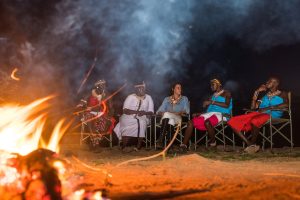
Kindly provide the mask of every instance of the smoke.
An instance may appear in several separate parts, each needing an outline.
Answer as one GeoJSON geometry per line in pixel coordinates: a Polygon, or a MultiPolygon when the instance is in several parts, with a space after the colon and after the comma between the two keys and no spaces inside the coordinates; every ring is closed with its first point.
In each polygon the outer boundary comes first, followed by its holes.
{"type": "Polygon", "coordinates": [[[196,62],[202,57],[209,55],[211,50],[221,48],[228,37],[237,39],[245,46],[259,53],[280,45],[289,45],[300,41],[300,2],[296,0],[285,1],[277,0],[272,1],[252,0],[230,0],[226,1],[212,0],[208,1],[186,0],[142,0],[138,1],[128,0],[93,0],[87,1],[81,0],[29,1],[22,1],[8,1],[0,4],[0,19],[5,26],[0,33],[0,38],[5,38],[7,45],[0,47],[1,53],[5,47],[10,46],[10,52],[8,56],[1,55],[1,61],[6,67],[7,74],[12,66],[19,65],[22,73],[23,87],[22,92],[28,95],[41,96],[50,93],[59,93],[65,95],[64,99],[77,99],[76,92],[89,68],[97,58],[96,65],[84,88],[86,92],[97,79],[106,79],[109,87],[114,89],[120,86],[125,82],[132,82],[143,79],[151,86],[151,92],[153,96],[164,96],[170,85],[169,81],[178,79],[189,78],[188,73],[200,74],[199,78],[204,78],[216,73],[227,79],[230,63],[225,65],[216,58],[209,59],[196,69],[188,68],[189,64],[196,62]]]}
{"type": "MultiPolygon", "coordinates": [[[[132,82],[138,79],[143,79],[157,88],[157,93],[161,91],[165,76],[175,77],[179,74],[184,74],[185,70],[183,66],[188,57],[186,53],[188,33],[188,28],[189,24],[192,20],[191,6],[190,1],[150,1],[146,0],[138,1],[132,1],[128,0],[120,1],[91,1],[87,2],[82,0],[80,1],[65,1],[58,5],[57,4],[58,12],[55,18],[54,27],[51,27],[50,34],[71,41],[73,46],[79,47],[75,51],[81,52],[85,50],[88,51],[98,51],[99,56],[97,66],[96,66],[98,73],[108,79],[108,84],[113,81],[111,84],[121,84],[127,81],[132,82]]],[[[79,72],[75,79],[82,79],[82,70],[78,70],[79,72]]],[[[77,61],[82,66],[87,66],[87,61],[81,62],[77,61]]],[[[74,55],[74,49],[73,47],[67,54],[74,55]]]]}

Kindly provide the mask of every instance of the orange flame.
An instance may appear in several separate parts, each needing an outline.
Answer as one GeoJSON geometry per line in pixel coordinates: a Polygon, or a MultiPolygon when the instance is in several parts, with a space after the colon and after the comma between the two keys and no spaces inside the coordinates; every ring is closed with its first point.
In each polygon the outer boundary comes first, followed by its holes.
{"type": "Polygon", "coordinates": [[[54,151],[58,152],[59,150],[58,144],[61,138],[66,131],[70,124],[63,126],[64,120],[59,121],[55,127],[48,143],[46,144],[43,142],[41,137],[44,127],[46,120],[46,116],[45,109],[49,107],[47,101],[52,97],[50,96],[48,97],[37,100],[26,106],[12,105],[7,104],[0,107],[0,150],[5,150],[3,151],[18,153],[21,155],[25,155],[38,148],[45,148],[54,151]]]}
{"type": "Polygon", "coordinates": [[[14,69],[11,74],[11,78],[17,81],[21,80],[19,79],[21,78],[16,77],[15,75],[18,70],[18,68],[14,68],[14,69]]]}

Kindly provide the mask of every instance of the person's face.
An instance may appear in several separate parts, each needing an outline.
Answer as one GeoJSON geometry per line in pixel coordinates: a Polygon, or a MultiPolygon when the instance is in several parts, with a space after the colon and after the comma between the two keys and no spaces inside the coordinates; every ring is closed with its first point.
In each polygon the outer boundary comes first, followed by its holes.
{"type": "Polygon", "coordinates": [[[181,85],[180,84],[176,84],[173,90],[173,94],[180,95],[181,95],[182,89],[181,85]]]}
{"type": "Polygon", "coordinates": [[[144,96],[145,94],[145,86],[137,86],[139,87],[135,87],[135,92],[137,96],[144,96]]]}
{"type": "Polygon", "coordinates": [[[219,88],[219,84],[215,83],[216,82],[211,82],[211,90],[214,92],[218,90],[219,88]]]}
{"type": "Polygon", "coordinates": [[[105,88],[105,84],[100,84],[96,86],[96,90],[97,94],[102,94],[104,92],[105,88]]]}
{"type": "Polygon", "coordinates": [[[266,84],[267,89],[270,89],[278,86],[278,84],[279,84],[277,80],[273,78],[271,78],[266,82],[265,86],[266,84]]]}

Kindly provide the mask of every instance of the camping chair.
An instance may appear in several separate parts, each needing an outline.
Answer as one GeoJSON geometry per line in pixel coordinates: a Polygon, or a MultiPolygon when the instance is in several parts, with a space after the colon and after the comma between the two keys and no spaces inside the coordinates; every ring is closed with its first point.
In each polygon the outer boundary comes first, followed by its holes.
{"type": "Polygon", "coordinates": [[[269,121],[267,123],[268,126],[269,124],[270,134],[264,141],[263,139],[263,145],[266,139],[269,143],[270,141],[271,149],[272,151],[273,147],[273,137],[275,134],[279,135],[285,139],[290,145],[291,151],[294,145],[293,141],[292,122],[291,103],[291,92],[288,92],[288,108],[286,109],[273,109],[270,111],[282,111],[286,114],[284,117],[280,118],[272,118],[271,115],[269,121]],[[282,129],[286,127],[289,127],[289,134],[284,134],[282,130],[282,129]]]}
{"type": "MultiPolygon", "coordinates": [[[[144,142],[147,149],[149,145],[150,150],[151,149],[152,145],[152,127],[155,126],[154,119],[155,121],[155,116],[153,115],[154,116],[150,116],[149,119],[149,125],[148,123],[145,135],[145,139],[144,142]]],[[[154,128],[155,130],[155,127],[154,128]]]]}
{"type": "MultiPolygon", "coordinates": [[[[270,138],[266,136],[266,126],[269,122],[267,121],[262,127],[259,131],[259,135],[263,138],[262,145],[262,150],[266,149],[265,148],[265,142],[267,141],[271,143],[271,139],[270,138]]],[[[245,114],[252,112],[257,112],[256,110],[248,109],[242,109],[246,111],[245,114]]],[[[243,131],[242,133],[247,139],[248,140],[250,139],[252,135],[249,135],[247,138],[246,133],[246,131],[243,131]]],[[[243,140],[242,143],[242,147],[245,148],[246,144],[243,140]]]]}
{"type": "MultiPolygon", "coordinates": [[[[227,121],[224,121],[223,118],[225,115],[222,114],[222,120],[214,127],[215,131],[215,136],[216,140],[222,142],[224,150],[225,150],[226,146],[226,140],[228,140],[233,144],[233,148],[235,148],[235,136],[233,132],[232,133],[232,138],[231,138],[225,134],[225,130],[228,126],[227,121]]],[[[197,149],[197,145],[203,140],[205,139],[205,143],[207,148],[208,146],[208,132],[206,131],[204,135],[202,135],[198,140],[197,137],[197,130],[195,127],[194,131],[195,129],[194,146],[195,151],[197,149]]],[[[228,118],[232,117],[232,113],[230,116],[228,115],[227,114],[228,118]]]]}
{"type": "Polygon", "coordinates": [[[93,139],[93,137],[98,135],[101,134],[101,140],[105,140],[109,142],[110,149],[111,147],[112,149],[112,135],[111,133],[93,133],[96,131],[93,131],[91,127],[88,124],[88,122],[86,122],[86,118],[85,117],[86,113],[84,113],[83,115],[82,113],[81,124],[80,142],[80,144],[81,146],[84,141],[93,139]]]}
{"type": "MultiPolygon", "coordinates": [[[[184,130],[187,126],[190,119],[190,115],[188,114],[183,116],[182,117],[182,121],[180,129],[178,134],[175,140],[181,144],[183,143],[183,128],[184,130]]],[[[156,145],[157,141],[157,128],[159,128],[160,130],[161,126],[160,122],[161,116],[159,115],[155,115],[154,120],[155,125],[154,128],[154,146],[155,150],[157,149],[156,145]]],[[[172,129],[171,125],[170,128],[167,134],[165,135],[164,146],[165,148],[167,145],[167,137],[171,138],[172,134],[172,132],[175,132],[172,129]]]]}

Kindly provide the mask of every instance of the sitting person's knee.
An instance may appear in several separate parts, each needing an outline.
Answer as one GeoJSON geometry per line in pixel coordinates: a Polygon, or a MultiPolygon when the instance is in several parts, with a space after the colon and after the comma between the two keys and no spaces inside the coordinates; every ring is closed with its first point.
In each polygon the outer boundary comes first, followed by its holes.
{"type": "Polygon", "coordinates": [[[192,120],[189,120],[188,123],[189,128],[191,126],[193,126],[193,124],[192,120]]]}

